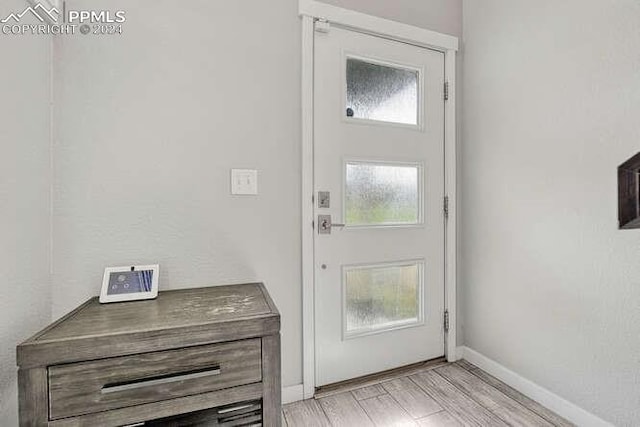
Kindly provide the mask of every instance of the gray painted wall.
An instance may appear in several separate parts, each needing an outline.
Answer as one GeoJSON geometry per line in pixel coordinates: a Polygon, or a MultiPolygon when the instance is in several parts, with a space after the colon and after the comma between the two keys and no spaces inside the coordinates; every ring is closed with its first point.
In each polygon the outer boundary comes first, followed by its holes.
{"type": "MultiPolygon", "coordinates": [[[[167,289],[263,280],[282,313],[283,383],[289,385],[301,382],[300,189],[300,89],[300,34],[295,1],[251,2],[197,0],[179,8],[174,1],[147,0],[143,1],[100,1],[104,7],[126,9],[128,22],[121,37],[59,39],[55,47],[55,144],[53,232],[54,236],[53,311],[56,318],[90,296],[99,294],[104,266],[155,263],[161,266],[160,289],[167,289]],[[230,196],[230,168],[254,168],[259,170],[259,196],[230,196]]],[[[66,2],[69,8],[97,8],[96,0],[66,2]]]]}
{"type": "Polygon", "coordinates": [[[640,231],[617,231],[616,166],[640,150],[640,74],[640,31],[640,3],[634,0],[572,0],[562,1],[489,0],[464,2],[464,37],[465,43],[462,181],[463,243],[462,252],[465,344],[617,426],[640,425],[640,262],[640,231]]]}
{"type": "MultiPolygon", "coordinates": [[[[0,426],[17,425],[16,373],[15,348],[17,343],[27,338],[51,321],[50,255],[50,137],[49,103],[50,99],[50,39],[46,37],[11,36],[1,35],[0,39],[2,92],[0,106],[0,392],[0,426]]],[[[9,0],[3,3],[2,11],[21,10],[26,6],[23,0],[9,0]]]]}
{"type": "MultiPolygon", "coordinates": [[[[104,266],[156,262],[161,264],[160,286],[164,289],[259,280],[264,281],[282,313],[283,385],[288,386],[302,382],[302,333],[300,227],[300,29],[296,0],[225,2],[198,0],[178,8],[172,0],[123,1],[68,0],[68,8],[124,8],[128,19],[123,37],[87,37],[59,38],[55,47],[55,153],[53,229],[54,242],[53,309],[56,318],[99,291],[104,266]],[[260,194],[256,197],[229,196],[229,172],[230,168],[258,168],[260,194]]],[[[410,23],[428,26],[445,17],[436,30],[455,34],[461,30],[461,1],[421,2],[414,0],[379,11],[398,9],[395,19],[405,18],[410,23]],[[431,17],[428,4],[440,12],[431,17]],[[424,20],[415,21],[417,14],[424,14],[424,20]]],[[[341,5],[365,8],[365,2],[341,5]]]]}

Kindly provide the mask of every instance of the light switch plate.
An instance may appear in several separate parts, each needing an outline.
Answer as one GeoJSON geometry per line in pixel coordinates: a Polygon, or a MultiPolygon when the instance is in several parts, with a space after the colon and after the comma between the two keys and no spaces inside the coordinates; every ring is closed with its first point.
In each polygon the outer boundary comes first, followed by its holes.
{"type": "Polygon", "coordinates": [[[249,169],[231,169],[231,195],[258,195],[257,170],[249,169]]]}

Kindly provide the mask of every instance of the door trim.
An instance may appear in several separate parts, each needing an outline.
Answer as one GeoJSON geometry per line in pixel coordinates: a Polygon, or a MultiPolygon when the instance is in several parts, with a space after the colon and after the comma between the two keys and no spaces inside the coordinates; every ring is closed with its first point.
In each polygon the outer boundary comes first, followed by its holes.
{"type": "Polygon", "coordinates": [[[313,107],[314,31],[314,20],[321,20],[353,30],[443,52],[445,56],[445,78],[448,83],[448,99],[445,103],[445,195],[449,197],[448,214],[445,225],[445,308],[449,314],[449,330],[445,335],[445,356],[449,362],[457,361],[456,342],[457,311],[456,306],[457,217],[456,174],[456,55],[458,48],[458,39],[452,36],[341,8],[312,0],[299,0],[299,14],[301,18],[302,55],[301,110],[302,142],[301,153],[302,169],[301,208],[303,323],[303,384],[304,398],[314,397],[316,364],[315,351],[314,274],[314,222],[313,143],[314,111],[313,107]]]}
{"type": "Polygon", "coordinates": [[[458,51],[458,38],[453,36],[398,22],[342,8],[314,0],[299,0],[299,15],[323,20],[361,32],[365,32],[375,35],[444,52],[448,50],[458,51]]]}

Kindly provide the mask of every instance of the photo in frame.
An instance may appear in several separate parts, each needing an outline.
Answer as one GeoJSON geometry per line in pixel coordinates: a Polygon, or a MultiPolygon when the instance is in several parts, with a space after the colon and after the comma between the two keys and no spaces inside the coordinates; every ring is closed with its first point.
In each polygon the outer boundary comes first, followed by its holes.
{"type": "Polygon", "coordinates": [[[129,266],[115,267],[106,267],[104,273],[102,287],[99,299],[100,303],[105,303],[153,299],[157,297],[158,291],[159,265],[154,265],[129,266]]]}

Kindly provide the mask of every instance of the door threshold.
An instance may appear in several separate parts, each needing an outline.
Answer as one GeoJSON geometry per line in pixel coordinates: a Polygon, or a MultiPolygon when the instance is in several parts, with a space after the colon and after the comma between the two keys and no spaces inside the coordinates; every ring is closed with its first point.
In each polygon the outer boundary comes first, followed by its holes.
{"type": "Polygon", "coordinates": [[[411,364],[396,368],[351,379],[318,387],[315,391],[314,398],[317,399],[353,390],[382,382],[409,375],[419,371],[434,369],[448,363],[445,356],[411,364]]]}

